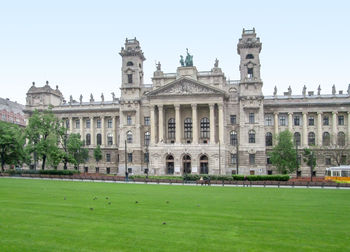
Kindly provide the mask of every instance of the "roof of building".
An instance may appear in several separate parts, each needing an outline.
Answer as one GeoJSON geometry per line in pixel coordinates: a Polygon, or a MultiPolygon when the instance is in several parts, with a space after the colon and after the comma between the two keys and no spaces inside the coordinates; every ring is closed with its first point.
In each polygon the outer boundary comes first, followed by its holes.
{"type": "Polygon", "coordinates": [[[23,113],[24,106],[16,102],[11,101],[8,99],[0,98],[0,110],[5,110],[9,112],[24,114],[23,113]]]}

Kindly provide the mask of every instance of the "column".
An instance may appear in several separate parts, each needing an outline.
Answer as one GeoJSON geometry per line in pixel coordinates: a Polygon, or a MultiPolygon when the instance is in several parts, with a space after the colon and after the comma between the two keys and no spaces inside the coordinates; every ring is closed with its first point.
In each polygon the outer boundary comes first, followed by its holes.
{"type": "Polygon", "coordinates": [[[224,144],[224,117],[223,108],[223,104],[219,104],[219,139],[221,144],[224,144]]]}
{"type": "Polygon", "coordinates": [[[113,145],[116,146],[117,144],[117,139],[116,124],[116,117],[114,116],[112,116],[112,123],[113,139],[113,145]]]}
{"type": "Polygon", "coordinates": [[[347,125],[348,131],[348,135],[347,133],[348,137],[348,143],[347,141],[346,145],[350,145],[350,112],[348,112],[347,114],[348,120],[347,125]]]}
{"type": "Polygon", "coordinates": [[[215,123],[214,108],[215,104],[209,104],[210,116],[210,142],[211,144],[215,144],[215,123]]]}
{"type": "Polygon", "coordinates": [[[155,142],[155,106],[153,105],[151,105],[150,110],[150,116],[151,126],[151,130],[150,134],[151,134],[150,144],[153,145],[155,142]]]}
{"type": "Polygon", "coordinates": [[[74,132],[73,131],[73,118],[71,117],[69,118],[69,122],[70,126],[69,124],[70,128],[70,133],[74,132]]]}
{"type": "Polygon", "coordinates": [[[307,128],[307,112],[303,112],[303,116],[302,120],[303,125],[302,132],[302,146],[306,146],[308,145],[307,128]]]}
{"type": "Polygon", "coordinates": [[[173,105],[175,106],[175,122],[176,138],[176,143],[180,144],[181,142],[181,130],[182,128],[180,112],[180,105],[178,104],[173,105]]]}
{"type": "Polygon", "coordinates": [[[197,108],[197,104],[193,104],[191,105],[192,109],[192,124],[193,128],[192,126],[193,134],[193,141],[192,139],[193,144],[198,144],[198,123],[197,108]]]}
{"type": "Polygon", "coordinates": [[[105,117],[103,116],[101,116],[101,141],[102,139],[101,144],[102,146],[106,146],[106,144],[104,143],[106,143],[105,128],[105,117]]]}
{"type": "Polygon", "coordinates": [[[159,131],[159,142],[164,142],[164,121],[163,117],[164,119],[163,105],[158,105],[159,119],[159,123],[158,127],[159,131]]]}
{"type": "Polygon", "coordinates": [[[322,146],[322,112],[317,112],[317,144],[318,146],[322,146]]]}
{"type": "Polygon", "coordinates": [[[337,116],[338,112],[332,112],[332,135],[331,140],[332,138],[332,144],[334,144],[334,146],[337,142],[337,116]]]}
{"type": "Polygon", "coordinates": [[[288,114],[288,129],[291,133],[292,132],[292,128],[293,124],[292,125],[293,120],[292,119],[293,114],[294,113],[290,112],[288,114]]]}
{"type": "Polygon", "coordinates": [[[80,130],[81,140],[85,141],[83,140],[85,140],[84,133],[84,122],[83,117],[81,117],[79,118],[80,122],[80,130]]]}
{"type": "Polygon", "coordinates": [[[95,128],[94,121],[94,117],[90,117],[90,124],[91,140],[91,144],[93,147],[96,143],[95,128]]]}
{"type": "Polygon", "coordinates": [[[278,134],[278,112],[274,112],[274,135],[275,137],[273,139],[274,143],[275,141],[274,145],[278,144],[276,143],[278,134]]]}

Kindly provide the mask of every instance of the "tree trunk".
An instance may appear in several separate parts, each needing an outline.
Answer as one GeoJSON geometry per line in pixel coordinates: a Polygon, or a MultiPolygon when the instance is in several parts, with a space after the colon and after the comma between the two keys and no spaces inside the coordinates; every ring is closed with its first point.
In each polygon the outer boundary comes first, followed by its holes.
{"type": "Polygon", "coordinates": [[[65,159],[64,164],[64,170],[67,170],[67,161],[65,159]]]}
{"type": "Polygon", "coordinates": [[[42,158],[42,170],[46,169],[45,168],[46,159],[46,155],[44,154],[42,158]]]}

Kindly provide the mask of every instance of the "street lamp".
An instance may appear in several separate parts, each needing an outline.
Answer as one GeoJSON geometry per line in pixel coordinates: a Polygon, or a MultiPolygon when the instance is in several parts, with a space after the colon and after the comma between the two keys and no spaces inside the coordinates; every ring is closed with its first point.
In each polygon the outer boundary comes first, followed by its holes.
{"type": "Polygon", "coordinates": [[[296,176],[298,179],[298,170],[299,166],[298,153],[298,145],[296,137],[295,136],[294,143],[295,141],[296,155],[296,176]]]}

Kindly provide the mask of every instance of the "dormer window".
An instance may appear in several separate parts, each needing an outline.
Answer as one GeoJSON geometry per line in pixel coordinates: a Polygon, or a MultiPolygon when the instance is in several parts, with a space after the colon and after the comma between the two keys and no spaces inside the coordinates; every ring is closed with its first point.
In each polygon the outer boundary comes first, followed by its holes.
{"type": "Polygon", "coordinates": [[[134,65],[133,62],[129,61],[128,63],[127,61],[127,66],[133,66],[134,65]]]}
{"type": "Polygon", "coordinates": [[[254,59],[254,58],[253,54],[247,54],[246,57],[246,59],[254,59]]]}

